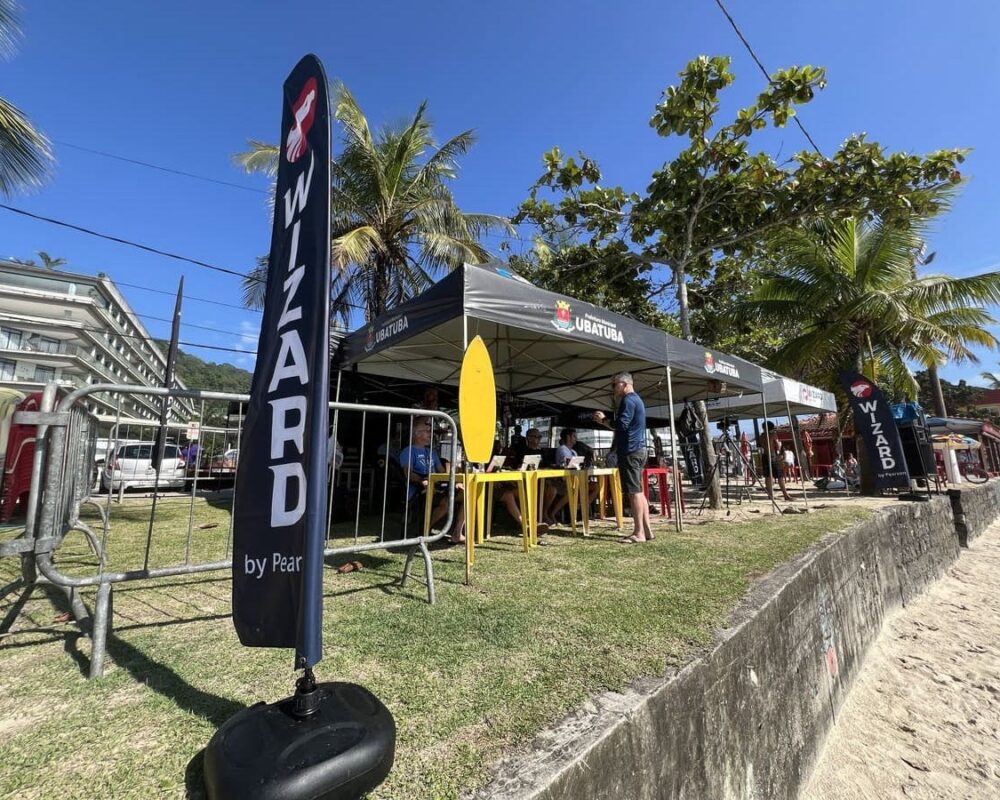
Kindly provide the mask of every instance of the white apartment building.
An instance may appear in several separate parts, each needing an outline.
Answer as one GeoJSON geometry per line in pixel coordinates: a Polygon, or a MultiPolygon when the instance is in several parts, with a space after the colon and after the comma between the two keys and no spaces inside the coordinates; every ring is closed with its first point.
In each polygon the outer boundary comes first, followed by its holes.
{"type": "MultiPolygon", "coordinates": [[[[163,386],[167,357],[152,340],[148,331],[110,279],[102,274],[97,277],[33,267],[0,259],[0,395],[40,391],[47,382],[56,381],[73,388],[98,383],[163,386]]],[[[159,419],[160,405],[158,398],[134,396],[123,399],[120,411],[121,419],[151,421],[159,419]]],[[[87,408],[105,422],[113,422],[119,415],[117,400],[108,394],[95,394],[87,397],[87,408]]],[[[184,399],[172,403],[171,423],[186,423],[195,416],[194,402],[184,399]]]]}

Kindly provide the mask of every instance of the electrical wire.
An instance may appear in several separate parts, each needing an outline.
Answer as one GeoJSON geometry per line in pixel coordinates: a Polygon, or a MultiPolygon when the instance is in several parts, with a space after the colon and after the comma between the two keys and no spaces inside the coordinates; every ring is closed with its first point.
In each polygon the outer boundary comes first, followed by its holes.
{"type": "Polygon", "coordinates": [[[162,166],[149,162],[143,161],[77,145],[61,140],[52,140],[55,144],[102,157],[119,161],[201,181],[220,185],[258,194],[267,195],[267,191],[219,179],[211,178],[193,173],[162,166]]]}
{"type": "MultiPolygon", "coordinates": [[[[722,0],[715,0],[717,5],[725,16],[731,26],[758,67],[770,84],[771,78],[770,74],[756,54],[752,47],[725,6],[722,0]]],[[[817,153],[822,156],[822,152],[809,133],[797,115],[794,115],[792,119],[817,153]]]]}
{"type": "Polygon", "coordinates": [[[253,280],[260,280],[241,272],[212,264],[196,259],[180,255],[111,235],[102,233],[70,223],[36,214],[0,202],[0,208],[23,216],[80,232],[92,236],[125,245],[168,258],[193,264],[200,267],[237,277],[253,280]]]}

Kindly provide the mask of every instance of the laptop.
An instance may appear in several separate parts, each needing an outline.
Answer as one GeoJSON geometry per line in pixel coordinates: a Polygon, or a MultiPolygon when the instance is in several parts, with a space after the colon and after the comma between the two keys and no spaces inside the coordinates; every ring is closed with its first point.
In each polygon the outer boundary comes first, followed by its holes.
{"type": "Polygon", "coordinates": [[[519,471],[530,471],[537,470],[541,462],[542,455],[524,455],[519,471]]]}
{"type": "Polygon", "coordinates": [[[489,473],[500,471],[503,469],[507,457],[503,455],[494,455],[491,459],[485,471],[489,473]]]}
{"type": "Polygon", "coordinates": [[[566,464],[566,469],[578,470],[582,468],[585,460],[585,456],[574,456],[569,459],[566,464]]]}

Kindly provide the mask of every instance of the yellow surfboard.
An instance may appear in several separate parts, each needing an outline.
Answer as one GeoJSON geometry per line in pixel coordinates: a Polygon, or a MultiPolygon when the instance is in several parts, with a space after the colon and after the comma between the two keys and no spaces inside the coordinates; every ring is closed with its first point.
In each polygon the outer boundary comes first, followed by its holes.
{"type": "Polygon", "coordinates": [[[463,359],[459,388],[459,419],[461,434],[467,460],[474,463],[484,463],[490,460],[496,432],[496,384],[491,360],[487,347],[480,336],[476,336],[470,343],[463,359]]]}

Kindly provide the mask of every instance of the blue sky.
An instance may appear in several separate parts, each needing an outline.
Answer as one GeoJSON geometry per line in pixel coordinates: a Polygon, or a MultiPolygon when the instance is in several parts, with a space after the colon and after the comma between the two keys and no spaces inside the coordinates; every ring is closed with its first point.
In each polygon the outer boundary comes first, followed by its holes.
{"type": "MultiPolygon", "coordinates": [[[[638,190],[676,148],[653,133],[646,123],[661,92],[690,58],[700,54],[731,54],[738,82],[728,91],[727,108],[750,101],[763,81],[713,0],[611,3],[588,0],[494,4],[381,2],[351,3],[246,0],[158,3],[112,1],[96,4],[34,3],[24,10],[25,37],[17,57],[0,65],[0,94],[23,109],[54,141],[59,167],[43,189],[14,198],[11,205],[241,271],[267,250],[270,228],[262,178],[243,176],[230,162],[248,138],[277,139],[281,81],[301,55],[311,51],[352,88],[373,124],[397,121],[426,99],[439,138],[473,127],[480,138],[453,190],[465,210],[510,214],[541,170],[540,153],[556,145],[571,153],[581,149],[599,161],[607,183],[638,190]],[[206,183],[102,158],[69,147],[68,143],[239,184],[253,191],[206,183]]],[[[863,131],[892,149],[920,152],[955,146],[974,148],[965,168],[971,178],[950,215],[936,223],[929,240],[937,270],[959,275],[981,272],[1000,264],[1000,244],[996,237],[1000,176],[995,68],[1000,6],[987,0],[942,5],[938,0],[841,0],[806,5],[792,0],[728,0],[729,9],[769,70],[799,62],[827,67],[829,86],[801,115],[822,150],[830,152],[851,132],[863,131]]],[[[43,249],[84,273],[106,272],[123,282],[172,291],[183,272],[188,295],[238,304],[238,280],[0,211],[0,255],[26,258],[43,249]]],[[[192,300],[185,306],[183,340],[251,350],[259,315],[192,300]]],[[[125,286],[123,291],[155,336],[166,336],[170,325],[147,317],[170,317],[170,298],[125,286]]],[[[770,151],[788,154],[807,145],[792,126],[766,139],[770,151]]],[[[974,379],[982,368],[993,368],[1000,356],[986,352],[982,366],[948,366],[943,377],[974,379]]],[[[249,365],[246,355],[186,348],[201,357],[249,365]]]]}

